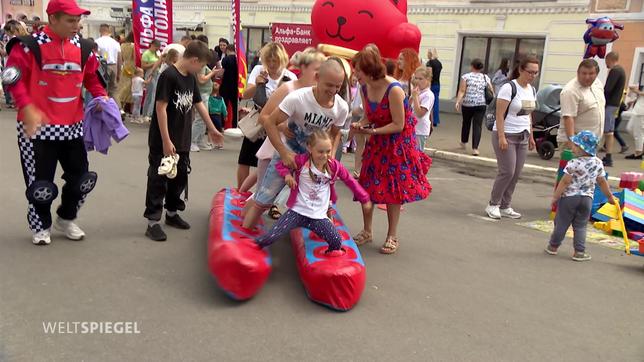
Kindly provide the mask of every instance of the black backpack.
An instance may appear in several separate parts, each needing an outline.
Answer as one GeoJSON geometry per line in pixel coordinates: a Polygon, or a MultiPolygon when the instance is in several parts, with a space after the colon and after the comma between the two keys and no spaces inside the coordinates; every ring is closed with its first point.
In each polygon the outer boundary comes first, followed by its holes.
{"type": "Polygon", "coordinates": [[[105,58],[101,57],[103,56],[96,55],[97,59],[99,62],[99,66],[97,70],[97,74],[100,81],[104,88],[107,88],[107,86],[111,80],[108,69],[108,64],[105,58]]]}
{"type": "MultiPolygon", "coordinates": [[[[10,54],[12,48],[18,43],[24,44],[30,51],[33,55],[38,65],[42,67],[42,57],[39,44],[36,39],[31,35],[16,37],[10,40],[6,46],[6,50],[7,54],[10,54]]],[[[80,38],[81,58],[81,68],[82,70],[92,53],[93,43],[91,40],[80,38]]],[[[109,84],[109,76],[107,70],[107,63],[103,60],[99,60],[99,67],[97,71],[97,75],[104,88],[109,84]]]]}
{"type": "MultiPolygon", "coordinates": [[[[488,130],[492,131],[494,126],[496,122],[496,105],[498,97],[498,93],[493,101],[488,105],[486,109],[485,120],[485,125],[488,130]]],[[[508,106],[504,114],[504,118],[506,118],[509,111],[510,105],[516,96],[517,92],[516,84],[511,80],[509,80],[501,85],[499,88],[499,92],[502,86],[509,83],[511,87],[511,98],[509,102],[508,106]]],[[[536,100],[536,91],[534,87],[530,85],[532,89],[534,95],[536,100]]]]}

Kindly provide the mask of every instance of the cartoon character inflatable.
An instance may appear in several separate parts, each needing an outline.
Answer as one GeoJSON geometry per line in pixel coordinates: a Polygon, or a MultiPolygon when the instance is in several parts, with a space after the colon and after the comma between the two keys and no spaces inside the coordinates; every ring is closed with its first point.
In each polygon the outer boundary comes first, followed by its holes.
{"type": "Polygon", "coordinates": [[[314,42],[334,45],[355,50],[360,50],[369,43],[376,43],[384,58],[397,58],[401,50],[405,48],[419,49],[421,38],[421,33],[417,26],[407,22],[407,0],[316,0],[311,14],[314,42]]]}
{"type": "Polygon", "coordinates": [[[595,19],[586,19],[586,23],[589,24],[589,28],[585,33],[583,37],[585,42],[587,45],[586,50],[584,55],[584,59],[588,58],[592,58],[596,56],[603,59],[606,53],[606,45],[617,40],[619,35],[616,29],[623,30],[624,26],[621,24],[616,23],[608,17],[602,17],[595,19]]]}

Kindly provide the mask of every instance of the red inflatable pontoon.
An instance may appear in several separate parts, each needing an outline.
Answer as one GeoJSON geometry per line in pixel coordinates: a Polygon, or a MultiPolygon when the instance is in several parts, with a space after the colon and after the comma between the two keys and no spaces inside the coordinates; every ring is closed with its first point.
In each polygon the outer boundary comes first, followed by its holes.
{"type": "Polygon", "coordinates": [[[297,265],[301,280],[309,298],[313,301],[338,311],[348,311],[357,304],[365,287],[366,277],[365,265],[357,246],[350,235],[348,229],[341,219],[336,211],[334,217],[335,224],[343,239],[342,245],[343,251],[337,251],[332,255],[325,254],[329,244],[308,229],[300,228],[293,230],[290,234],[292,246],[295,253],[297,265]]]}
{"type": "Polygon", "coordinates": [[[242,228],[242,220],[241,213],[244,203],[250,194],[241,194],[235,190],[226,188],[218,192],[213,198],[210,216],[210,222],[208,244],[208,268],[220,287],[233,299],[242,301],[253,297],[265,283],[272,270],[270,254],[265,250],[259,249],[253,239],[258,236],[260,232],[251,232],[242,228]]]}

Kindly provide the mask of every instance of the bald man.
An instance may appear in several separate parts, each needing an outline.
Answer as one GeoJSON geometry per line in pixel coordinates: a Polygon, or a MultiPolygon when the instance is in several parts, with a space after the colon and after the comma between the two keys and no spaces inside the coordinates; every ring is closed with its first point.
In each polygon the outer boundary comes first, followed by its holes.
{"type": "Polygon", "coordinates": [[[277,150],[267,170],[263,180],[258,180],[258,189],[254,196],[254,201],[249,201],[243,227],[250,228],[255,226],[263,213],[272,205],[279,192],[285,187],[285,181],[275,170],[275,165],[280,161],[290,168],[295,169],[295,155],[307,152],[306,145],[308,137],[315,131],[321,129],[329,132],[330,136],[334,140],[332,154],[334,155],[340,139],[340,128],[346,121],[349,110],[348,104],[338,95],[345,78],[345,72],[343,68],[337,61],[327,60],[322,64],[316,77],[316,85],[312,87],[301,88],[290,93],[273,112],[263,125],[271,142],[277,150]],[[287,139],[282,139],[277,126],[285,121],[295,137],[287,139]]]}

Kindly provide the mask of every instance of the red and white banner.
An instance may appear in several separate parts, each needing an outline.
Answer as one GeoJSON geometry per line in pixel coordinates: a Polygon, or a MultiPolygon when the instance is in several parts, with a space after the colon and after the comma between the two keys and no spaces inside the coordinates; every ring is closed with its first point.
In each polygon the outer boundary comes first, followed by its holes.
{"type": "Polygon", "coordinates": [[[133,0],[132,9],[132,16],[134,40],[138,65],[140,55],[149,48],[150,43],[154,40],[160,41],[162,50],[167,45],[173,42],[173,27],[172,0],[133,0]]]}
{"type": "Polygon", "coordinates": [[[274,23],[271,23],[271,29],[272,41],[280,43],[284,46],[289,55],[291,55],[297,51],[301,51],[308,47],[314,47],[318,45],[313,43],[312,24],[274,23]]]}

